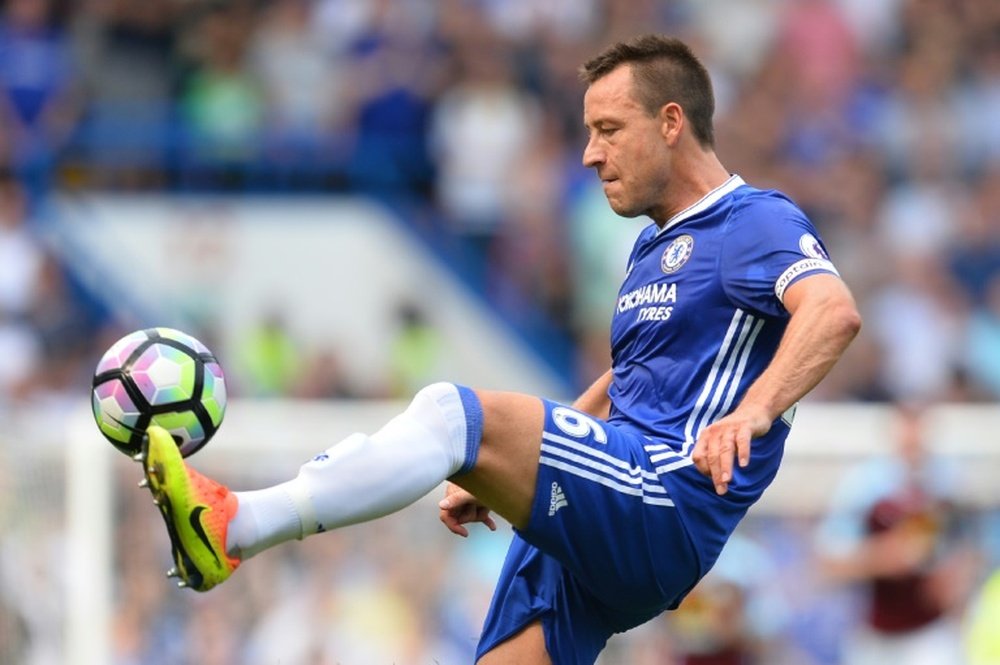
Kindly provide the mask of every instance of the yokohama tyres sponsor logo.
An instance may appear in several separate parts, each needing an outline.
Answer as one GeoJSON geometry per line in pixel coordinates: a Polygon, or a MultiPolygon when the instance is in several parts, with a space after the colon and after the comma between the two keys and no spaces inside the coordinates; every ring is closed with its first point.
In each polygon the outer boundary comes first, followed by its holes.
{"type": "Polygon", "coordinates": [[[672,304],[677,302],[677,288],[676,283],[654,283],[645,285],[619,297],[617,308],[619,314],[632,310],[636,307],[654,304],[660,305],[668,303],[672,304]]]}

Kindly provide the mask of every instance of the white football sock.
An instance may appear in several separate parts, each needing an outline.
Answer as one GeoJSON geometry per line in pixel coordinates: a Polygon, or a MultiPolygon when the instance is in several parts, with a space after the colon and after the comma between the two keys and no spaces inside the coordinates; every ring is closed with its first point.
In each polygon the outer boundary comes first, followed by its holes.
{"type": "Polygon", "coordinates": [[[387,515],[416,501],[454,474],[471,470],[475,463],[482,431],[482,412],[478,398],[470,389],[449,383],[436,383],[419,391],[407,409],[372,435],[353,434],[303,465],[295,479],[263,490],[236,493],[239,503],[238,512],[228,527],[227,552],[244,560],[278,543],[387,515]]]}

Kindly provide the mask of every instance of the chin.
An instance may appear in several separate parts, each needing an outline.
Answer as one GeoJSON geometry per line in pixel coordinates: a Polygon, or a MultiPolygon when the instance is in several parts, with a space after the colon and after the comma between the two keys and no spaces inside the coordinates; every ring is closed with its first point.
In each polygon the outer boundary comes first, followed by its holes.
{"type": "Polygon", "coordinates": [[[612,210],[619,216],[627,218],[634,218],[643,214],[643,211],[634,209],[633,207],[628,207],[620,203],[613,202],[609,200],[609,204],[612,210]]]}

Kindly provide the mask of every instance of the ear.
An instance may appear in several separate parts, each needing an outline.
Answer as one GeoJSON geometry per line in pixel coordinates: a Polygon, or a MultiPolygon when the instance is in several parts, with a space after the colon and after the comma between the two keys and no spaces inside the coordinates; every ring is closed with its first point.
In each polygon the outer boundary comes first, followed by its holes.
{"type": "Polygon", "coordinates": [[[661,107],[659,114],[661,125],[661,134],[669,146],[674,146],[679,140],[683,129],[686,123],[686,119],[682,107],[675,102],[670,102],[661,107]]]}

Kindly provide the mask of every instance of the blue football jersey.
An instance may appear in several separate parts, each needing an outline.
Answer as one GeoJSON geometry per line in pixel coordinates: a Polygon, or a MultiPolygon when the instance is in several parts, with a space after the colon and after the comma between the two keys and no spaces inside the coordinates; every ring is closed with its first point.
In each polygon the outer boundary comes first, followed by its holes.
{"type": "MultiPolygon", "coordinates": [[[[819,272],[837,274],[813,225],[796,205],[780,193],[750,187],[734,175],[722,185],[667,222],[662,229],[652,224],[640,233],[630,256],[610,328],[613,378],[609,391],[612,404],[609,422],[637,431],[650,440],[646,450],[672,495],[686,490],[670,487],[669,474],[691,466],[690,454],[701,430],[734,409],[750,385],[768,367],[790,317],[781,302],[786,289],[801,278],[819,272]]],[[[736,521],[760,495],[776,473],[791,422],[790,412],[778,420],[768,435],[751,443],[751,466],[735,470],[727,501],[737,505],[736,521]]],[[[711,481],[704,477],[699,491],[711,492],[711,481]]],[[[719,525],[728,532],[736,523],[719,525]]]]}

